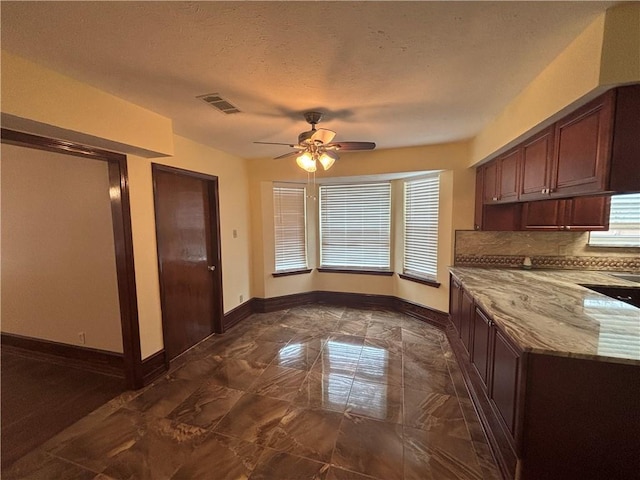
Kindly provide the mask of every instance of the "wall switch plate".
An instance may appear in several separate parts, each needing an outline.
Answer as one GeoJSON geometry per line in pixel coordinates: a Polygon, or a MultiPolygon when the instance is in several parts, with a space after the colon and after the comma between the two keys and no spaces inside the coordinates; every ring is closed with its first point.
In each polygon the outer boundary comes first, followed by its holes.
{"type": "Polygon", "coordinates": [[[243,302],[243,297],[244,299],[243,295],[239,295],[239,301],[242,302],[243,302]]]}

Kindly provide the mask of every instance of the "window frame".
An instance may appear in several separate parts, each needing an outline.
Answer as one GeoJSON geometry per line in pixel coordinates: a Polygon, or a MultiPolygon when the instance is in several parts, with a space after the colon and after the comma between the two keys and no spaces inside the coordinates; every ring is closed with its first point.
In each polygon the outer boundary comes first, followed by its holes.
{"type": "MultiPolygon", "coordinates": [[[[440,208],[440,171],[417,177],[403,179],[403,255],[402,274],[399,274],[400,278],[435,287],[439,287],[438,276],[438,251],[440,208]],[[420,245],[408,245],[412,237],[416,237],[424,228],[436,231],[431,235],[434,240],[430,246],[435,253],[424,257],[420,252],[426,252],[424,242],[420,241],[420,245]],[[416,184],[426,184],[426,188],[419,189],[416,194],[423,198],[414,199],[414,208],[409,204],[411,192],[409,186],[416,184]],[[416,210],[416,214],[424,219],[425,215],[430,215],[427,225],[416,225],[409,219],[412,209],[416,210]],[[408,266],[408,257],[413,258],[416,262],[431,264],[432,270],[427,271],[414,263],[408,266]],[[424,203],[433,199],[436,198],[435,215],[432,206],[425,211],[424,203]],[[415,232],[409,232],[410,228],[414,228],[415,232]]],[[[424,224],[424,220],[419,223],[424,224]]]]}
{"type": "MultiPolygon", "coordinates": [[[[288,183],[274,182],[272,186],[273,213],[274,223],[274,270],[273,277],[279,277],[299,274],[310,273],[308,255],[308,231],[307,224],[308,220],[307,211],[307,189],[306,185],[288,183]],[[300,229],[300,224],[288,224],[290,229],[292,226],[302,232],[302,244],[298,243],[297,247],[298,259],[303,258],[305,263],[301,262],[288,268],[278,268],[279,250],[279,227],[284,228],[288,227],[283,223],[278,224],[278,216],[283,214],[296,215],[300,215],[300,205],[294,205],[297,209],[286,212],[279,211],[278,203],[279,199],[284,201],[284,197],[280,197],[281,193],[277,193],[285,190],[300,191],[302,200],[301,210],[302,216],[302,224],[300,229]],[[301,248],[303,251],[302,256],[299,256],[301,248]]],[[[295,260],[293,255],[289,262],[295,260]]],[[[296,239],[299,241],[299,234],[296,239]]]]}
{"type": "MultiPolygon", "coordinates": [[[[319,185],[318,198],[318,246],[319,264],[318,271],[328,273],[348,273],[393,276],[392,261],[393,256],[392,245],[392,206],[393,198],[391,180],[382,181],[354,182],[333,184],[329,183],[319,185]],[[348,189],[362,196],[366,187],[379,188],[383,186],[386,190],[386,196],[380,204],[386,203],[386,224],[382,230],[386,230],[386,239],[384,243],[386,247],[386,256],[376,257],[386,259],[386,266],[372,264],[368,265],[358,264],[336,264],[336,257],[327,263],[326,259],[325,236],[326,227],[325,216],[327,211],[324,207],[327,193],[332,190],[348,189]]],[[[366,255],[360,252],[360,259],[366,255]]],[[[341,206],[348,206],[344,202],[341,206]]],[[[370,207],[376,203],[367,205],[370,207]]]]}
{"type": "Polygon", "coordinates": [[[640,248],[640,193],[612,195],[611,200],[609,223],[609,229],[606,231],[595,231],[589,232],[588,246],[596,248],[640,248]],[[612,221],[614,218],[619,220],[621,216],[628,215],[628,213],[622,210],[626,208],[631,210],[636,216],[624,219],[626,221],[612,221]],[[636,241],[624,242],[625,241],[611,242],[614,238],[635,240],[636,241]],[[625,196],[627,200],[631,200],[625,204],[619,200],[625,196]]]}

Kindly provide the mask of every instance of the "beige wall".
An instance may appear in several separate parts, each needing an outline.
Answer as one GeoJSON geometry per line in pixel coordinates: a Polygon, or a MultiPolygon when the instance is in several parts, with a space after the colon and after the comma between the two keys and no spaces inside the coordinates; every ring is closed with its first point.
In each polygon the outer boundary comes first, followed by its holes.
{"type": "Polygon", "coordinates": [[[81,143],[114,151],[149,156],[171,155],[173,151],[171,120],[158,114],[125,101],[117,97],[9,53],[3,50],[1,56],[2,86],[2,122],[4,127],[81,143]]]}
{"type": "Polygon", "coordinates": [[[2,144],[2,224],[2,258],[1,265],[2,287],[1,319],[3,332],[69,344],[82,344],[78,333],[85,332],[86,346],[114,352],[122,352],[122,341],[107,163],[99,161],[2,144]]]}
{"type": "Polygon", "coordinates": [[[199,144],[179,136],[174,136],[175,156],[152,159],[128,156],[133,241],[142,355],[143,360],[163,347],[156,243],[151,162],[218,176],[219,190],[224,313],[228,312],[240,304],[240,294],[245,302],[252,296],[251,285],[250,213],[246,162],[242,159],[199,144]],[[235,229],[237,237],[232,236],[235,229]]]}
{"type": "MultiPolygon", "coordinates": [[[[272,278],[275,262],[272,188],[273,182],[286,181],[306,182],[307,175],[295,165],[295,160],[289,159],[278,160],[264,159],[250,161],[250,188],[252,211],[252,248],[254,259],[253,291],[255,296],[266,298],[313,290],[391,295],[442,311],[448,311],[448,276],[447,267],[453,263],[453,241],[454,228],[471,228],[473,224],[473,211],[475,172],[465,167],[468,157],[468,143],[451,144],[344,154],[328,172],[317,173],[315,181],[318,185],[337,177],[370,176],[402,172],[409,173],[422,171],[441,170],[438,259],[438,279],[442,284],[439,289],[394,277],[313,272],[307,275],[272,278]]],[[[402,272],[403,218],[402,210],[403,186],[402,181],[392,181],[392,230],[392,267],[395,272],[402,272]]],[[[309,266],[313,268],[318,265],[318,254],[317,201],[308,199],[308,220],[309,266]]]]}

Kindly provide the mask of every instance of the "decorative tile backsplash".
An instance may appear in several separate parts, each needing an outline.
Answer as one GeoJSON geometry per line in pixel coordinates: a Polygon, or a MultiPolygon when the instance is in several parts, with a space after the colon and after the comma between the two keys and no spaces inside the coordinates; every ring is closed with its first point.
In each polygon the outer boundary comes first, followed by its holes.
{"type": "Polygon", "coordinates": [[[532,268],[598,270],[640,272],[640,248],[612,248],[592,247],[588,245],[589,232],[496,232],[456,231],[455,254],[455,266],[468,266],[517,268],[522,265],[525,257],[530,257],[532,268]]]}

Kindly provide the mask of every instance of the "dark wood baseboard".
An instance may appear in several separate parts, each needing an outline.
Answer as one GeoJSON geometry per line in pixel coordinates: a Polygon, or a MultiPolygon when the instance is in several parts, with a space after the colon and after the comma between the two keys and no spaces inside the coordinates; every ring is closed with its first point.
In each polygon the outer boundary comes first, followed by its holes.
{"type": "Polygon", "coordinates": [[[250,299],[250,300],[240,305],[228,312],[224,314],[223,323],[223,330],[226,331],[251,315],[254,311],[254,305],[255,299],[250,299]]]}
{"type": "Polygon", "coordinates": [[[252,304],[253,312],[258,313],[266,313],[295,307],[304,304],[315,303],[317,300],[317,292],[303,292],[305,293],[300,293],[276,297],[266,298],[260,298],[254,297],[252,300],[252,304]]]}
{"type": "Polygon", "coordinates": [[[385,295],[367,294],[344,292],[316,291],[316,303],[344,306],[355,308],[376,308],[389,310],[394,308],[394,297],[385,295]]]}
{"type": "Polygon", "coordinates": [[[16,348],[26,355],[50,361],[71,367],[124,378],[124,363],[123,354],[91,348],[65,344],[46,340],[6,333],[1,333],[0,340],[2,345],[16,348]]]}
{"type": "Polygon", "coordinates": [[[169,368],[165,350],[163,349],[141,361],[142,362],[142,377],[144,386],[148,385],[165,373],[169,368]]]}
{"type": "Polygon", "coordinates": [[[398,311],[435,326],[443,330],[450,324],[448,313],[442,312],[393,296],[344,292],[315,291],[270,298],[252,298],[253,312],[262,313],[277,311],[305,304],[315,303],[346,306],[354,308],[374,308],[398,311]]]}
{"type": "Polygon", "coordinates": [[[447,313],[414,303],[407,300],[396,297],[394,297],[394,308],[398,311],[430,324],[444,331],[451,325],[448,312],[447,313]]]}

